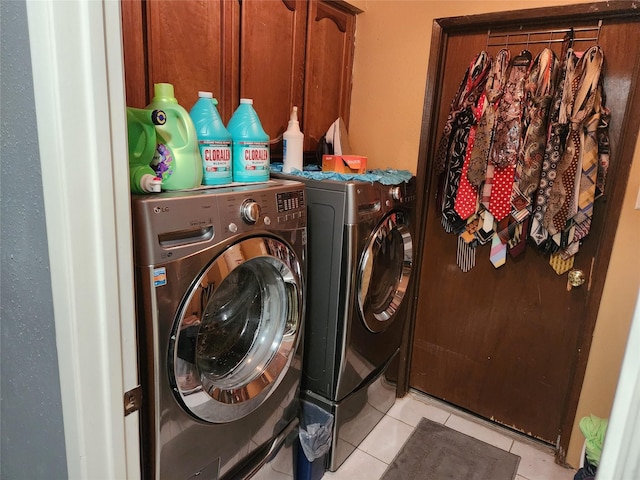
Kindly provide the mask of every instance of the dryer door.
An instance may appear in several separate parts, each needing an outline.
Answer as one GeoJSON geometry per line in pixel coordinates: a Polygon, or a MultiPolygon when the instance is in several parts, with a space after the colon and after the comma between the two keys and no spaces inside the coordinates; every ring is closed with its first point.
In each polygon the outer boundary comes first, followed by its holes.
{"type": "Polygon", "coordinates": [[[358,272],[357,293],[360,312],[366,326],[369,330],[375,333],[385,331],[393,321],[395,315],[405,295],[412,269],[413,257],[412,239],[405,212],[400,211],[393,211],[386,216],[371,235],[361,257],[358,272]]]}
{"type": "Polygon", "coordinates": [[[183,302],[173,328],[169,349],[169,362],[170,382],[176,398],[185,410],[201,420],[214,423],[228,422],[245,416],[257,408],[277,386],[288,369],[297,347],[302,316],[303,300],[301,263],[294,251],[285,243],[273,237],[255,237],[243,240],[229,247],[212,261],[195,281],[183,302]]]}

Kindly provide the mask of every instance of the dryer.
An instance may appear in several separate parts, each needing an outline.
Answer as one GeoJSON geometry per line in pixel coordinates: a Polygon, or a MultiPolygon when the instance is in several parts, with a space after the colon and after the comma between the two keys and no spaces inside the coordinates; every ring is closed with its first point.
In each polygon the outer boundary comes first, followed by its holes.
{"type": "Polygon", "coordinates": [[[416,199],[415,178],[397,185],[384,185],[377,182],[322,180],[294,176],[276,175],[280,178],[298,178],[306,184],[309,237],[307,312],[302,388],[302,398],[319,406],[334,415],[334,430],[327,468],[335,472],[386,413],[395,401],[399,351],[408,313],[409,299],[405,297],[413,269],[413,219],[416,199]]]}
{"type": "Polygon", "coordinates": [[[273,467],[281,478],[293,478],[293,449],[297,432],[302,350],[301,332],[304,315],[307,217],[304,185],[298,182],[273,180],[265,183],[132,197],[132,207],[138,318],[139,363],[143,394],[141,434],[144,478],[186,479],[248,478],[273,467]]]}

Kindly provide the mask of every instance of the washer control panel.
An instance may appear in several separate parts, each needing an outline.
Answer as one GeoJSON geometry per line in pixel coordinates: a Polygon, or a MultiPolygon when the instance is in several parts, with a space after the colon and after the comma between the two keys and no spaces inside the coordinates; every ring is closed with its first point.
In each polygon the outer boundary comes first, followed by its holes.
{"type": "Polygon", "coordinates": [[[301,182],[282,180],[263,184],[234,186],[217,189],[161,193],[156,195],[134,196],[132,203],[137,264],[157,264],[186,256],[214,244],[226,241],[234,236],[265,229],[274,231],[304,228],[307,224],[305,194],[305,186],[301,182]]]}
{"type": "Polygon", "coordinates": [[[245,223],[250,224],[255,224],[258,220],[260,216],[261,210],[259,203],[252,199],[247,199],[242,203],[240,213],[242,218],[245,223]]]}
{"type": "Polygon", "coordinates": [[[306,208],[303,190],[293,190],[295,191],[290,191],[278,193],[276,198],[277,200],[277,220],[279,224],[282,224],[294,220],[302,218],[304,212],[306,212],[306,208]]]}

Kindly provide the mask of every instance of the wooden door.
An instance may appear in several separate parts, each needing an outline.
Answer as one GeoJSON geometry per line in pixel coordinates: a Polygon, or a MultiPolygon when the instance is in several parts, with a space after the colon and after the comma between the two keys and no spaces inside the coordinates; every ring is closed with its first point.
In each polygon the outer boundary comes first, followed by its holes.
{"type": "MultiPolygon", "coordinates": [[[[585,6],[531,10],[444,20],[434,26],[418,176],[421,193],[418,208],[422,213],[419,228],[420,274],[415,295],[416,301],[409,381],[410,386],[524,433],[558,446],[559,457],[564,458],[574,417],[621,203],[640,121],[637,111],[640,32],[637,13],[630,13],[629,3],[620,1],[615,9],[600,3],[596,9],[585,6]],[[557,276],[548,263],[550,257],[528,244],[525,253],[496,270],[489,261],[489,245],[477,247],[476,267],[464,274],[456,264],[457,237],[444,232],[434,198],[437,180],[432,161],[452,99],[470,62],[476,54],[487,47],[489,29],[530,30],[592,27],[603,19],[598,41],[605,52],[605,81],[606,103],[612,113],[610,136],[612,152],[605,197],[596,202],[591,232],[580,248],[574,268],[584,270],[588,281],[581,287],[569,289],[567,275],[557,276]]],[[[546,44],[530,44],[528,48],[535,56],[546,44]]],[[[575,45],[576,49],[586,48],[595,42],[587,41],[575,45]]],[[[512,45],[512,55],[518,54],[522,46],[512,45]]],[[[490,47],[493,56],[500,47],[490,47]]]]}

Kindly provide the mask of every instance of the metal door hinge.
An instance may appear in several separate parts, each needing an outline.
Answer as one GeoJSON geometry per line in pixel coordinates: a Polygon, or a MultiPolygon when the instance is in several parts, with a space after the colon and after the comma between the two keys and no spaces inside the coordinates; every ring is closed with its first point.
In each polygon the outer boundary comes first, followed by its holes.
{"type": "Polygon", "coordinates": [[[142,401],[142,389],[140,385],[124,393],[124,411],[125,417],[131,413],[140,409],[142,401]]]}

